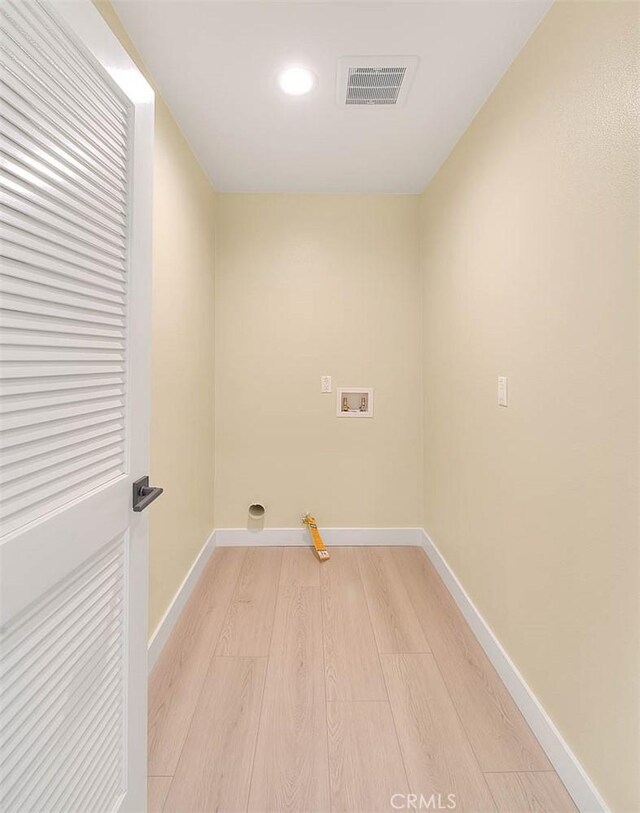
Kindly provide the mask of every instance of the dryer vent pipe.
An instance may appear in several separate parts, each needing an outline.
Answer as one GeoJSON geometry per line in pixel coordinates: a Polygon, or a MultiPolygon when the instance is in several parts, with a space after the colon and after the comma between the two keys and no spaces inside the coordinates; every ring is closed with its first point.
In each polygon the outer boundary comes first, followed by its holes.
{"type": "Polygon", "coordinates": [[[263,504],[257,503],[253,503],[249,505],[248,511],[249,515],[252,519],[260,519],[264,517],[265,513],[265,508],[263,504]]]}

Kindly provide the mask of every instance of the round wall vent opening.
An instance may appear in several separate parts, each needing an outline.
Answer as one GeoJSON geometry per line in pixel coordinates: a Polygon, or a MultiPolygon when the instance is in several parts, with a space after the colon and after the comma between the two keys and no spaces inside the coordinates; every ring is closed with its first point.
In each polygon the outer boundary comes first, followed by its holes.
{"type": "Polygon", "coordinates": [[[264,517],[266,509],[262,504],[258,503],[254,503],[249,505],[248,511],[249,515],[253,519],[259,519],[264,517]]]}

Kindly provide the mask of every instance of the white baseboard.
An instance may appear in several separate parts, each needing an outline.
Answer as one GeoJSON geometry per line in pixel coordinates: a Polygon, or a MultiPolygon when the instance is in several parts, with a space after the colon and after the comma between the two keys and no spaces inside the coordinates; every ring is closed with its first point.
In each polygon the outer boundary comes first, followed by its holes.
{"type": "Polygon", "coordinates": [[[161,620],[148,641],[148,673],[152,670],[178,619],[187,601],[215,547],[215,530],[210,535],[197,556],[161,620]]]}
{"type": "Polygon", "coordinates": [[[466,620],[548,757],[581,813],[609,813],[606,804],[576,757],[534,694],[457,578],[454,572],[427,533],[422,531],[422,546],[454,599],[466,620]]]}
{"type": "MultiPolygon", "coordinates": [[[[422,545],[422,528],[321,528],[322,539],[327,546],[417,546],[422,545]]],[[[269,528],[260,530],[238,529],[217,529],[214,534],[216,547],[243,546],[307,546],[312,545],[308,530],[302,526],[298,528],[269,528]]]]}

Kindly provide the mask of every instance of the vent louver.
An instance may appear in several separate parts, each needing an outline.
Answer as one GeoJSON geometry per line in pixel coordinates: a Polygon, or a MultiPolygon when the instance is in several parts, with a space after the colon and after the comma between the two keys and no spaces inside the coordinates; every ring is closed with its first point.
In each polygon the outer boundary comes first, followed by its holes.
{"type": "Polygon", "coordinates": [[[361,56],[359,57],[344,57],[339,60],[338,71],[337,103],[342,106],[397,106],[404,103],[418,60],[416,56],[361,56]]]}
{"type": "Polygon", "coordinates": [[[345,104],[350,105],[396,105],[406,71],[405,67],[388,67],[381,68],[363,67],[349,68],[345,104]]]}

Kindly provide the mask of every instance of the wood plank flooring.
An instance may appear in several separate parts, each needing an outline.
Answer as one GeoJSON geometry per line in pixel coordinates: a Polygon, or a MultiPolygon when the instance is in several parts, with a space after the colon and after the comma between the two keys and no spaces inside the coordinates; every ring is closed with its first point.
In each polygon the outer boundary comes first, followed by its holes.
{"type": "Polygon", "coordinates": [[[250,791],[249,810],[258,812],[273,810],[292,812],[329,810],[326,707],[323,668],[322,637],[319,588],[283,587],[279,593],[269,657],[269,664],[250,791]]]}
{"type": "Polygon", "coordinates": [[[159,776],[157,777],[149,776],[147,791],[148,796],[147,803],[147,809],[148,813],[160,813],[163,809],[172,781],[172,777],[168,776],[159,776]]]}
{"type": "Polygon", "coordinates": [[[551,769],[550,763],[485,654],[426,555],[420,548],[399,548],[394,550],[394,557],[416,613],[421,623],[452,699],[480,765],[484,771],[542,771],[551,769]]]}
{"type": "Polygon", "coordinates": [[[184,745],[164,810],[185,813],[206,810],[246,810],[253,759],[253,751],[258,731],[267,662],[267,658],[235,657],[213,657],[194,715],[188,737],[184,745]]]}
{"type": "Polygon", "coordinates": [[[577,809],[423,551],[417,548],[333,548],[331,560],[321,564],[307,548],[222,548],[215,552],[151,675],[149,706],[149,810],[153,813],[206,813],[216,811],[371,813],[375,811],[453,809],[470,813],[568,813],[577,809]]]}
{"type": "Polygon", "coordinates": [[[149,774],[153,776],[173,775],[175,770],[219,635],[224,622],[245,555],[245,549],[228,548],[217,550],[208,564],[161,655],[150,679],[149,688],[149,725],[148,730],[149,774]]]}
{"type": "Polygon", "coordinates": [[[364,588],[361,582],[355,550],[350,548],[335,548],[321,573],[325,669],[327,701],[349,700],[354,701],[387,701],[387,695],[378,652],[369,614],[364,588]]]}
{"type": "Polygon", "coordinates": [[[495,800],[499,813],[512,813],[519,810],[528,811],[540,811],[558,813],[573,813],[576,809],[555,771],[527,773],[523,772],[507,773],[487,773],[487,780],[495,800]]]}

